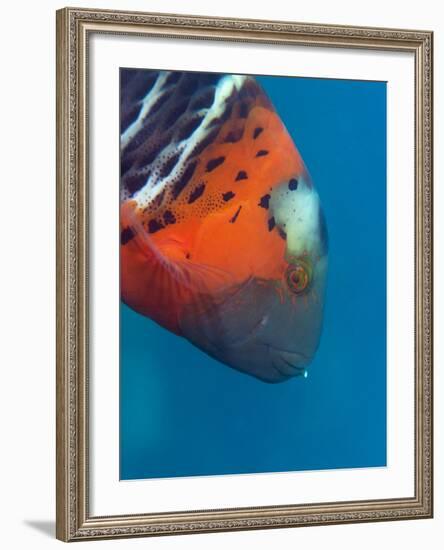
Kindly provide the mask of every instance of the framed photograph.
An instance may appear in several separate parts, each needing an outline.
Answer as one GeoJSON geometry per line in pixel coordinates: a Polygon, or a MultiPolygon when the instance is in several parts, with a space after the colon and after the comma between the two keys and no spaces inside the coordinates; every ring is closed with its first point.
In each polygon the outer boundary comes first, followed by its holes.
{"type": "Polygon", "coordinates": [[[63,541],[422,518],[432,518],[432,32],[67,8],[57,11],[57,537],[63,541]]]}

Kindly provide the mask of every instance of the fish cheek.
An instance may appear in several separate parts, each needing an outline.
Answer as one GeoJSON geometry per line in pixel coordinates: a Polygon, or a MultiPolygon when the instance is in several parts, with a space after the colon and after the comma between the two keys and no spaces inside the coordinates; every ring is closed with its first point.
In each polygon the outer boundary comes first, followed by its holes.
{"type": "Polygon", "coordinates": [[[182,309],[179,322],[184,335],[186,337],[200,348],[213,353],[222,353],[225,349],[238,346],[240,342],[248,338],[253,327],[259,324],[262,317],[269,306],[268,300],[264,299],[255,303],[251,301],[252,295],[252,289],[255,285],[254,280],[250,279],[245,283],[228,287],[217,293],[198,296],[193,302],[188,304],[182,309]]]}
{"type": "Polygon", "coordinates": [[[237,346],[250,336],[251,328],[258,325],[268,305],[265,301],[252,304],[247,294],[252,283],[249,281],[243,285],[233,286],[213,295],[201,295],[193,302],[186,305],[182,310],[180,317],[180,325],[185,336],[196,345],[208,352],[222,354],[226,349],[237,346]]]}

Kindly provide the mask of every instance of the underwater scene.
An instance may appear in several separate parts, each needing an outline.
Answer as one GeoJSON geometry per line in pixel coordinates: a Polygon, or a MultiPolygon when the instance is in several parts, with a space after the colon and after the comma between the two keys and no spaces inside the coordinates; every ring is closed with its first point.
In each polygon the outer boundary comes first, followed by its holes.
{"type": "Polygon", "coordinates": [[[120,69],[120,279],[120,480],[386,466],[386,82],[120,69]]]}

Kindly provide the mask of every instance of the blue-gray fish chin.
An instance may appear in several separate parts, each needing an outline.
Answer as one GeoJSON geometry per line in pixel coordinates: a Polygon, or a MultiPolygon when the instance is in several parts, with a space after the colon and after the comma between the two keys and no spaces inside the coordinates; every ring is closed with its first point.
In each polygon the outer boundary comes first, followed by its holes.
{"type": "Polygon", "coordinates": [[[306,368],[313,358],[318,346],[322,324],[323,301],[305,296],[298,299],[289,298],[283,301],[272,285],[267,285],[262,281],[251,279],[246,285],[224,301],[210,302],[207,307],[196,309],[192,304],[184,312],[180,321],[183,335],[196,346],[217,360],[237,370],[266,382],[280,382],[296,376],[304,375],[306,368]]]}

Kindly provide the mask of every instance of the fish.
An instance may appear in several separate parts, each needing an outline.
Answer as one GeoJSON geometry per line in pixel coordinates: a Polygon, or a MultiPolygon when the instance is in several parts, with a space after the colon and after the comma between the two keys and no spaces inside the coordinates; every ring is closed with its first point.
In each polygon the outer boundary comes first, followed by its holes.
{"type": "Polygon", "coordinates": [[[304,376],[317,351],[322,330],[328,260],[328,233],[320,199],[298,149],[271,101],[254,76],[122,68],[120,74],[120,269],[121,300],[130,308],[192,344],[224,365],[268,383],[282,382],[296,376],[304,376]]]}

